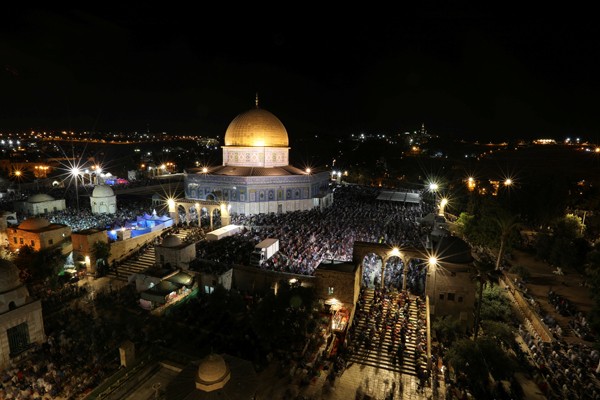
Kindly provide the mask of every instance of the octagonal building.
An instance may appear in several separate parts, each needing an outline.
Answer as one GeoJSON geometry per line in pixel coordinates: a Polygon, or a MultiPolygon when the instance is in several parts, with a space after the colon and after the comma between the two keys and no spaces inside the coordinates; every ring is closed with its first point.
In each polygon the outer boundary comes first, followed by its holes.
{"type": "Polygon", "coordinates": [[[225,134],[222,166],[208,166],[187,170],[185,176],[185,194],[187,199],[225,201],[229,206],[229,212],[248,215],[264,213],[281,213],[330,206],[333,198],[329,186],[329,172],[298,168],[289,164],[289,142],[287,130],[281,121],[272,113],[259,107],[257,97],[255,107],[238,115],[230,122],[225,134]]]}

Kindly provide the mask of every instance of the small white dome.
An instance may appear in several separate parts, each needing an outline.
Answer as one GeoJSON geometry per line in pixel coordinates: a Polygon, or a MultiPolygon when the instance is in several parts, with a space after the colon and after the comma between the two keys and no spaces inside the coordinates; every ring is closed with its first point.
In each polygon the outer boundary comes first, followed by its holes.
{"type": "Polygon", "coordinates": [[[92,193],[92,197],[102,198],[103,197],[110,197],[114,196],[114,192],[112,188],[110,186],[106,185],[99,185],[94,188],[94,189],[92,193]]]}
{"type": "Polygon", "coordinates": [[[217,354],[210,354],[201,361],[198,370],[196,384],[196,388],[208,392],[223,388],[230,378],[231,374],[229,369],[223,357],[217,354]]]}
{"type": "Polygon", "coordinates": [[[169,235],[164,238],[164,239],[162,243],[162,246],[167,247],[176,247],[182,244],[182,242],[180,238],[174,235],[169,235]]]}

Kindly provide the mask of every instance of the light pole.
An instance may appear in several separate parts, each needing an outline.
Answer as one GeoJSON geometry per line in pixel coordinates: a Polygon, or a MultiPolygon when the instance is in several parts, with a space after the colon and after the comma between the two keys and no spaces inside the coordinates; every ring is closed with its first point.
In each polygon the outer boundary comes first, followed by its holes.
{"type": "Polygon", "coordinates": [[[78,180],[80,172],[81,172],[79,168],[77,167],[73,167],[71,170],[71,174],[74,178],[75,179],[76,197],[77,212],[79,212],[79,205],[78,186],[78,180]]]}
{"type": "Polygon", "coordinates": [[[21,192],[21,186],[20,182],[22,174],[22,171],[18,170],[17,169],[14,173],[15,177],[16,176],[18,183],[18,187],[19,195],[21,192]]]}
{"type": "Polygon", "coordinates": [[[440,216],[445,216],[445,211],[444,213],[445,207],[448,203],[448,199],[446,198],[442,198],[440,202],[439,215],[440,216]]]}
{"type": "Polygon", "coordinates": [[[437,183],[433,182],[432,182],[430,183],[429,184],[429,191],[434,193],[434,207],[437,207],[437,203],[438,197],[437,193],[438,193],[439,186],[437,183]]]}

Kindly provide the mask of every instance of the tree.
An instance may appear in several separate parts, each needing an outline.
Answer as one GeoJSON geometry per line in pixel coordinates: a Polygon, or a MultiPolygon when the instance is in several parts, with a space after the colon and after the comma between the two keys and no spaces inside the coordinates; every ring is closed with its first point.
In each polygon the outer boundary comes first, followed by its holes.
{"type": "Polygon", "coordinates": [[[92,252],[96,261],[96,265],[98,266],[99,274],[103,276],[106,271],[106,269],[111,252],[110,244],[106,242],[100,241],[96,241],[92,246],[92,252]]]}
{"type": "Polygon", "coordinates": [[[516,363],[510,358],[499,344],[495,340],[485,337],[472,340],[466,338],[457,340],[449,347],[445,357],[448,362],[452,365],[455,371],[460,371],[462,378],[468,381],[472,386],[474,398],[488,398],[487,393],[489,389],[490,375],[496,379],[502,379],[510,377],[516,367],[516,363]]]}
{"type": "Polygon", "coordinates": [[[500,243],[497,257],[495,267],[496,271],[500,269],[505,250],[508,245],[509,247],[509,241],[511,238],[511,236],[515,231],[523,225],[518,221],[518,216],[509,214],[505,211],[499,210],[498,214],[494,216],[493,220],[496,224],[499,230],[499,237],[500,243]]]}
{"type": "Polygon", "coordinates": [[[431,327],[435,330],[436,334],[440,341],[446,345],[450,345],[457,339],[462,336],[463,330],[459,319],[450,315],[447,315],[436,318],[431,327]]]}
{"type": "Polygon", "coordinates": [[[479,287],[478,298],[475,314],[474,331],[474,339],[477,339],[479,327],[481,316],[482,305],[484,301],[483,290],[486,282],[493,283],[497,283],[498,279],[498,270],[494,270],[494,265],[488,261],[476,261],[474,264],[477,270],[477,275],[473,278],[479,283],[479,287]]]}
{"type": "Polygon", "coordinates": [[[575,269],[579,272],[584,272],[582,267],[585,262],[585,258],[591,249],[591,245],[583,238],[582,219],[569,213],[568,215],[555,219],[551,224],[549,233],[539,235],[536,241],[536,253],[540,258],[549,262],[550,264],[570,267],[575,269]]]}

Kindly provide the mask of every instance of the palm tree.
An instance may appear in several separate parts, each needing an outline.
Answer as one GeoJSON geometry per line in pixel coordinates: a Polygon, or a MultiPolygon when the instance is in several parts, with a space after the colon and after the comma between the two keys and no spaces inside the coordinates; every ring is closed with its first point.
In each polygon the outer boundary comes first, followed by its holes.
{"type": "Polygon", "coordinates": [[[493,217],[493,220],[497,225],[500,231],[500,245],[495,265],[495,269],[499,271],[501,264],[508,241],[509,242],[511,235],[514,231],[523,225],[518,221],[518,215],[512,215],[508,213],[504,211],[493,217]]]}
{"type": "Polygon", "coordinates": [[[478,336],[479,327],[480,323],[481,307],[483,300],[483,288],[486,283],[493,284],[498,283],[498,271],[490,261],[475,261],[474,264],[477,270],[477,274],[474,278],[479,284],[479,288],[478,299],[475,316],[474,329],[474,340],[476,340],[478,336]]]}

